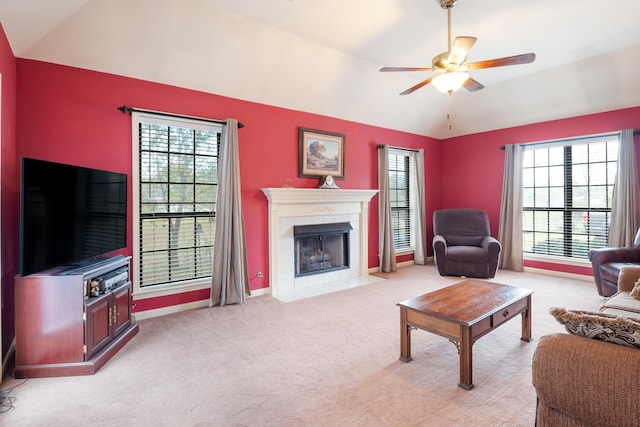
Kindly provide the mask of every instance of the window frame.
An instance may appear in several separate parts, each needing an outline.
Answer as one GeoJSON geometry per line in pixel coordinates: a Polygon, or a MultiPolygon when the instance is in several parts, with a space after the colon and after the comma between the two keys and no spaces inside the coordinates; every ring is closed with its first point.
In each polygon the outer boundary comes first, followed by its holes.
{"type": "Polygon", "coordinates": [[[391,156],[401,156],[405,158],[408,169],[407,174],[407,181],[408,186],[407,191],[407,206],[401,209],[407,211],[409,228],[408,233],[408,246],[397,247],[395,238],[396,230],[394,226],[394,211],[398,210],[391,205],[391,218],[393,235],[394,249],[396,255],[410,254],[414,252],[415,244],[415,235],[417,215],[417,191],[416,180],[417,180],[415,163],[416,159],[416,154],[413,150],[391,147],[389,149],[389,161],[388,165],[390,201],[393,200],[392,193],[393,189],[393,185],[391,181],[391,156]]]}
{"type": "MultiPolygon", "coordinates": [[[[132,192],[132,220],[133,224],[132,249],[133,253],[131,279],[133,283],[133,295],[142,295],[147,298],[211,288],[211,276],[189,279],[176,282],[170,282],[141,286],[140,282],[141,240],[140,236],[141,228],[141,209],[140,190],[141,186],[140,173],[140,151],[139,128],[140,123],[156,124],[164,126],[183,127],[199,130],[215,130],[218,134],[222,132],[223,125],[195,118],[168,116],[161,113],[156,114],[147,112],[131,111],[132,122],[132,192]]],[[[215,236],[211,236],[212,241],[215,236]]]]}
{"type": "MultiPolygon", "coordinates": [[[[602,212],[605,217],[605,223],[608,224],[611,213],[613,188],[616,176],[621,135],[619,131],[602,134],[570,138],[523,145],[523,162],[521,169],[523,173],[522,184],[523,198],[522,211],[523,219],[522,230],[524,259],[537,260],[558,260],[565,264],[582,265],[590,264],[588,257],[588,251],[593,248],[605,247],[609,230],[607,229],[604,235],[593,231],[588,227],[575,231],[576,218],[575,214],[581,212],[602,212]],[[561,165],[563,169],[563,207],[545,206],[536,207],[535,192],[533,198],[533,206],[525,206],[525,189],[543,188],[550,189],[556,187],[551,181],[545,186],[534,186],[525,187],[527,179],[524,175],[528,167],[535,176],[535,166],[525,167],[525,153],[529,152],[535,157],[534,149],[553,149],[563,148],[563,158],[561,165]],[[550,253],[552,249],[549,242],[548,253],[524,251],[528,241],[532,242],[532,250],[536,243],[535,237],[527,238],[528,234],[533,236],[536,232],[544,234],[545,230],[537,231],[534,224],[531,230],[526,229],[527,223],[527,212],[534,216],[538,212],[559,212],[563,214],[562,229],[563,244],[561,248],[562,254],[550,253]],[[575,158],[572,148],[567,148],[604,142],[617,142],[615,149],[615,158],[608,156],[606,146],[604,157],[599,159],[587,157],[587,161],[580,161],[575,158]],[[588,200],[591,196],[590,187],[604,186],[607,207],[592,205],[590,201],[586,206],[574,206],[573,201],[573,195],[577,188],[586,189],[588,200]],[[573,179],[573,167],[582,166],[588,170],[598,164],[604,164],[605,169],[604,184],[592,183],[591,176],[587,179],[586,184],[578,184],[573,179]],[[580,245],[574,246],[577,241],[576,236],[586,236],[587,240],[583,246],[585,251],[584,256],[580,256],[580,245]],[[597,238],[604,238],[604,246],[592,245],[592,239],[597,238]],[[615,164],[615,171],[612,173],[608,170],[610,162],[615,164]]],[[[555,234],[548,229],[546,231],[548,235],[555,234]]],[[[551,165],[547,163],[547,169],[551,169],[551,165]]]]}

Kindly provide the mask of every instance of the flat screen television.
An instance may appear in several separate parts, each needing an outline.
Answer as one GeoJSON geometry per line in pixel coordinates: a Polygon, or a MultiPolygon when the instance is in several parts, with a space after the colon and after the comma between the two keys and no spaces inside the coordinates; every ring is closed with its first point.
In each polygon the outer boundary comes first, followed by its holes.
{"type": "Polygon", "coordinates": [[[21,166],[21,204],[19,274],[23,276],[56,267],[71,269],[85,265],[109,253],[126,247],[127,178],[125,174],[29,158],[24,157],[21,166]]]}

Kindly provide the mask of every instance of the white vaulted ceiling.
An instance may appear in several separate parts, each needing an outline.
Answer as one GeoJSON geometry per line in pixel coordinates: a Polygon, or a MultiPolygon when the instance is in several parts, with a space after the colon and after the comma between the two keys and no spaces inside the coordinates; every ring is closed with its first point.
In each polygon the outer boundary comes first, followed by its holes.
{"type": "Polygon", "coordinates": [[[462,89],[449,97],[429,85],[405,97],[397,94],[431,75],[427,73],[379,73],[380,66],[430,67],[433,56],[447,50],[447,13],[433,0],[0,0],[0,18],[15,56],[51,62],[132,77],[439,138],[444,138],[640,105],[640,25],[636,22],[640,12],[640,0],[565,0],[459,0],[452,11],[452,35],[474,36],[479,39],[469,55],[470,62],[531,52],[537,53],[535,63],[470,72],[486,88],[473,94],[462,89]]]}

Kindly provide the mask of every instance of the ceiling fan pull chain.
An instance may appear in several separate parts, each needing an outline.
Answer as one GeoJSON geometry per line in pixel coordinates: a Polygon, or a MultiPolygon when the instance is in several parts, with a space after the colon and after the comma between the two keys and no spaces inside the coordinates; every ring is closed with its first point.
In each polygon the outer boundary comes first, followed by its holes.
{"type": "Polygon", "coordinates": [[[447,52],[451,52],[452,45],[451,34],[451,7],[448,7],[447,9],[448,23],[448,48],[447,52]]]}
{"type": "Polygon", "coordinates": [[[452,95],[453,94],[449,93],[448,106],[447,115],[446,115],[449,131],[452,132],[451,110],[452,96],[452,95]]]}

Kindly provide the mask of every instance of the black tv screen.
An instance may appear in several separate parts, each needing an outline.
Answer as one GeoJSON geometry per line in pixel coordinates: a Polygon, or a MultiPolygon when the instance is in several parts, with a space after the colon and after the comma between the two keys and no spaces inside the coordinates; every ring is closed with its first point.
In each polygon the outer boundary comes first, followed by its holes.
{"type": "Polygon", "coordinates": [[[20,257],[19,275],[23,276],[39,272],[50,268],[62,266],[72,268],[77,265],[82,265],[100,256],[126,247],[127,176],[125,174],[46,161],[28,158],[22,158],[21,188],[20,257]]]}

